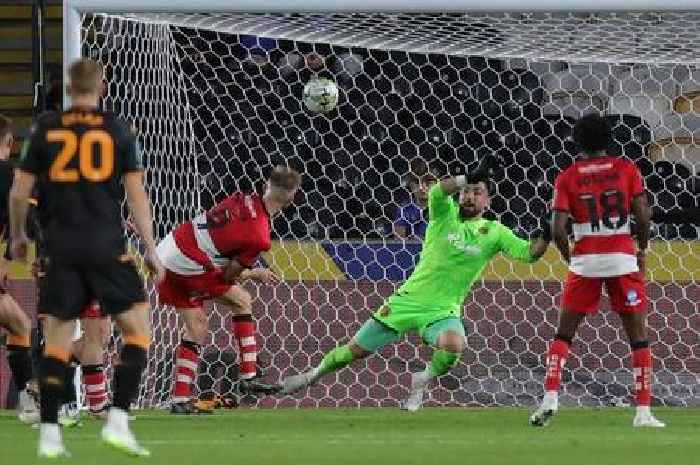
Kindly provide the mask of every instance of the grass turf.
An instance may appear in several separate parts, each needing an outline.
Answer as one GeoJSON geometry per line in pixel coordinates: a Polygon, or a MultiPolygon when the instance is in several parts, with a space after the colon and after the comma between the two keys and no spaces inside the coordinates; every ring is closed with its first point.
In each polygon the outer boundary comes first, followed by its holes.
{"type": "MultiPolygon", "coordinates": [[[[85,419],[82,427],[64,430],[64,440],[74,458],[58,462],[80,465],[106,465],[132,463],[135,459],[153,465],[283,464],[324,465],[447,465],[451,464],[498,465],[512,464],[525,465],[602,465],[689,464],[700,463],[700,413],[697,409],[659,408],[654,412],[669,425],[661,430],[631,428],[633,409],[563,409],[547,428],[534,428],[527,425],[528,410],[512,408],[461,409],[455,408],[429,408],[413,414],[393,409],[246,410],[220,411],[212,416],[175,417],[161,411],[138,412],[133,427],[138,437],[153,453],[149,459],[136,459],[124,456],[98,442],[100,421],[85,419]]],[[[13,412],[0,412],[0,463],[7,465],[36,464],[37,430],[18,423],[13,412]]]]}

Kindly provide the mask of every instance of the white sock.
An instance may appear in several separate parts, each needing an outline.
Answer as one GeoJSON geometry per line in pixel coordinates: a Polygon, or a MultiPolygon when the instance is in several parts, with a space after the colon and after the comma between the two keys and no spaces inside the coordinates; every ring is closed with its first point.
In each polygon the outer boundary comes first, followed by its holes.
{"type": "Polygon", "coordinates": [[[423,371],[416,373],[416,374],[424,384],[428,384],[434,377],[430,369],[430,365],[423,370],[423,371]]]}
{"type": "Polygon", "coordinates": [[[546,391],[543,398],[543,404],[547,405],[554,408],[558,408],[558,391],[546,391]]]}
{"type": "Polygon", "coordinates": [[[637,406],[636,409],[636,414],[639,415],[644,415],[648,416],[651,415],[650,406],[637,406]]]}
{"type": "Polygon", "coordinates": [[[54,423],[40,423],[40,442],[58,443],[62,442],[60,426],[54,423]]]}
{"type": "Polygon", "coordinates": [[[108,414],[108,419],[107,423],[113,427],[122,430],[128,430],[128,424],[129,416],[128,412],[116,407],[111,407],[108,414]]]}

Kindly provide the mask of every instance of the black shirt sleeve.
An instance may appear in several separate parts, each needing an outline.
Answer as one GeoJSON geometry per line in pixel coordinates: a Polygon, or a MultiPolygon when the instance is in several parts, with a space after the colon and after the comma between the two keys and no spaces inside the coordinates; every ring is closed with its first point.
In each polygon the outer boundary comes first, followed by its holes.
{"type": "Polygon", "coordinates": [[[122,155],[122,173],[135,172],[141,171],[143,170],[141,149],[134,130],[130,129],[126,129],[124,139],[124,147],[122,155]]]}

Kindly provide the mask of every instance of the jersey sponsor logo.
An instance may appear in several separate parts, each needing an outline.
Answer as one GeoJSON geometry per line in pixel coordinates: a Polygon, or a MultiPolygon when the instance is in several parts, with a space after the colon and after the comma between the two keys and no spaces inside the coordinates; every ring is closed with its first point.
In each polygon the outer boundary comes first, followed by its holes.
{"type": "Polygon", "coordinates": [[[589,186],[592,184],[598,184],[608,182],[614,182],[620,180],[620,174],[617,172],[607,172],[609,173],[593,174],[577,177],[576,182],[578,187],[584,187],[589,186]]]}
{"type": "Polygon", "coordinates": [[[603,164],[594,164],[586,166],[579,166],[577,169],[579,173],[585,174],[589,174],[598,172],[610,169],[612,169],[612,163],[608,162],[603,164]]]}
{"type": "Polygon", "coordinates": [[[482,253],[481,247],[471,244],[466,243],[459,235],[454,233],[449,233],[447,237],[448,242],[456,248],[461,251],[468,255],[478,255],[482,253]]]}
{"type": "Polygon", "coordinates": [[[636,290],[631,289],[627,291],[626,296],[626,301],[625,305],[628,306],[634,306],[638,305],[642,302],[641,301],[636,290]]]}

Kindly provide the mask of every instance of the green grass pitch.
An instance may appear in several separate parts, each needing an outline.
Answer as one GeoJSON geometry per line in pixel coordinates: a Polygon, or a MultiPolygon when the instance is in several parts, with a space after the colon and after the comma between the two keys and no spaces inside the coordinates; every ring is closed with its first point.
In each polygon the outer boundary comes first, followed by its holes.
{"type": "MultiPolygon", "coordinates": [[[[102,445],[98,440],[100,421],[85,419],[82,427],[64,430],[64,440],[74,458],[53,462],[80,465],[107,465],[140,462],[153,465],[217,465],[221,464],[270,465],[434,465],[549,465],[676,465],[700,464],[700,411],[696,409],[660,408],[654,412],[669,425],[664,430],[632,429],[633,410],[628,408],[582,409],[563,409],[547,428],[534,428],[527,425],[528,410],[514,408],[428,408],[413,414],[393,409],[351,409],[253,410],[219,411],[213,416],[174,417],[163,411],[138,412],[133,427],[139,438],[153,453],[148,459],[129,458],[102,445]]],[[[3,411],[0,415],[0,463],[4,465],[27,465],[47,462],[35,458],[37,430],[19,423],[11,412],[3,411]]]]}

